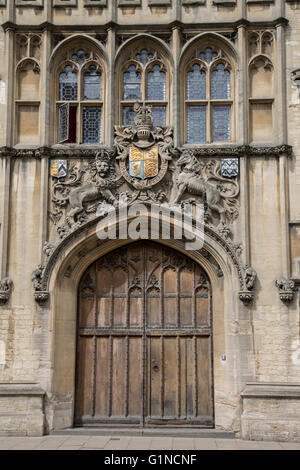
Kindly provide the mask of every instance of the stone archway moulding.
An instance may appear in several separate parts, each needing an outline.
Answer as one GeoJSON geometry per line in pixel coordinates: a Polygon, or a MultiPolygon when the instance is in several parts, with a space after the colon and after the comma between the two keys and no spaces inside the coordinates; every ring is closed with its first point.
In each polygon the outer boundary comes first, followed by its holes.
{"type": "MultiPolygon", "coordinates": [[[[134,240],[107,240],[105,241],[97,240],[96,230],[98,222],[103,218],[99,217],[78,228],[71,233],[56,247],[53,246],[45,266],[40,265],[33,274],[34,295],[36,301],[42,304],[48,300],[50,291],[54,281],[52,278],[54,273],[64,271],[64,276],[70,277],[78,262],[70,261],[73,255],[77,256],[77,261],[83,255],[91,254],[91,252],[98,252],[100,247],[102,252],[106,253],[120,246],[133,242],[134,240]],[[92,239],[97,242],[92,249],[86,250],[85,248],[92,239]]],[[[217,277],[221,277],[228,269],[228,262],[232,265],[231,275],[234,272],[235,283],[239,292],[240,299],[246,303],[252,300],[254,295],[253,286],[248,283],[251,276],[255,279],[254,269],[248,267],[243,265],[241,258],[241,244],[236,244],[218,233],[213,226],[205,225],[205,233],[204,246],[201,250],[187,252],[184,248],[184,241],[174,240],[154,240],[160,243],[171,246],[196,260],[201,262],[209,270],[211,274],[217,277]]],[[[122,222],[121,218],[117,223],[117,228],[122,222]]]]}

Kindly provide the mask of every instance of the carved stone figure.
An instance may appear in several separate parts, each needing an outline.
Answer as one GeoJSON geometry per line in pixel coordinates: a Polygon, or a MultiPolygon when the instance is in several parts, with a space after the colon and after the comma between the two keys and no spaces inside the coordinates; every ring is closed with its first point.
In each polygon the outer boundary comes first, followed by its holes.
{"type": "Polygon", "coordinates": [[[225,225],[227,216],[232,217],[237,215],[237,202],[235,198],[239,195],[239,189],[236,183],[233,182],[235,189],[230,195],[226,195],[214,184],[209,182],[209,180],[216,180],[217,182],[228,181],[220,175],[216,173],[211,175],[207,175],[205,180],[200,163],[190,150],[185,150],[182,154],[178,161],[176,163],[177,170],[175,172],[173,181],[174,185],[171,199],[171,203],[179,203],[185,192],[195,195],[201,195],[204,199],[209,209],[218,213],[220,217],[220,223],[225,225]],[[229,201],[229,205],[225,203],[229,201]]]}
{"type": "Polygon", "coordinates": [[[245,285],[248,290],[253,290],[257,275],[256,271],[251,267],[247,265],[245,267],[245,285]]]}
{"type": "Polygon", "coordinates": [[[49,242],[45,242],[44,244],[43,251],[45,254],[48,259],[52,254],[56,246],[55,244],[49,242]]]}
{"type": "Polygon", "coordinates": [[[32,280],[33,286],[35,291],[38,291],[42,289],[42,279],[44,268],[42,265],[39,265],[38,268],[33,271],[32,276],[32,280]]]}
{"type": "Polygon", "coordinates": [[[293,300],[295,292],[295,283],[292,279],[281,278],[277,280],[276,279],[275,284],[279,291],[279,295],[280,299],[284,302],[289,302],[293,300]]]}
{"type": "Polygon", "coordinates": [[[257,278],[257,274],[255,270],[247,264],[244,269],[244,287],[242,291],[240,291],[239,295],[240,299],[243,303],[247,304],[253,301],[254,297],[254,291],[255,283],[257,278]]]}
{"type": "Polygon", "coordinates": [[[11,278],[9,277],[4,277],[0,282],[0,304],[3,304],[7,302],[10,296],[12,290],[13,284],[13,282],[11,278]]]}
{"type": "Polygon", "coordinates": [[[44,290],[43,281],[44,268],[41,264],[33,271],[32,276],[32,280],[34,291],[34,296],[36,301],[40,303],[42,303],[48,300],[49,296],[49,292],[48,292],[44,290]]]}
{"type": "MultiPolygon", "coordinates": [[[[61,208],[66,207],[66,211],[65,218],[68,225],[58,226],[57,230],[62,238],[67,235],[69,231],[68,226],[73,229],[82,224],[85,220],[88,203],[100,201],[105,201],[110,204],[117,205],[117,200],[112,191],[116,181],[113,176],[114,172],[114,168],[110,156],[107,151],[103,150],[97,154],[95,160],[82,170],[74,167],[70,171],[70,178],[66,181],[59,181],[54,184],[52,201],[56,207],[56,212],[61,208]],[[87,173],[90,175],[87,182],[82,182],[82,176],[87,173]]],[[[96,204],[89,212],[96,211],[96,204]]],[[[60,217],[62,216],[63,212],[60,212],[60,217]]],[[[59,221],[55,219],[55,224],[59,221]]]]}

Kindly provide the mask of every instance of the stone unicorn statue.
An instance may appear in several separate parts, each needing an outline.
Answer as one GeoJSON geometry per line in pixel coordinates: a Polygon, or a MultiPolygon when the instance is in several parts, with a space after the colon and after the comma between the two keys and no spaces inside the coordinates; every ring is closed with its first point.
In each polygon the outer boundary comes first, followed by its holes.
{"type": "Polygon", "coordinates": [[[173,179],[173,187],[171,197],[171,203],[175,204],[179,203],[184,193],[187,192],[193,195],[199,195],[203,197],[206,202],[209,209],[218,213],[220,217],[220,223],[225,224],[227,218],[232,219],[238,215],[237,209],[238,205],[237,197],[239,193],[239,187],[237,182],[223,178],[219,173],[208,171],[206,175],[202,169],[201,162],[200,163],[190,150],[185,150],[176,163],[176,167],[173,179]],[[231,183],[235,189],[228,194],[223,193],[220,187],[222,182],[231,183]],[[209,182],[209,180],[213,180],[217,181],[217,185],[209,182]]]}

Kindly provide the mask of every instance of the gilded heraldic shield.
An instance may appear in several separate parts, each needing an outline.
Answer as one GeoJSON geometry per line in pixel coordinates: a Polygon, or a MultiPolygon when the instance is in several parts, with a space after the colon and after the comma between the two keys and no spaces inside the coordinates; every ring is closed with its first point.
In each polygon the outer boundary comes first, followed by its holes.
{"type": "Polygon", "coordinates": [[[50,167],[50,173],[52,177],[61,178],[63,178],[67,176],[67,169],[68,165],[67,160],[51,160],[50,167]]]}
{"type": "Polygon", "coordinates": [[[129,161],[129,172],[132,177],[138,178],[144,180],[148,178],[153,178],[157,176],[159,172],[159,162],[158,147],[154,146],[147,150],[143,150],[136,147],[133,144],[130,148],[129,161]]]}

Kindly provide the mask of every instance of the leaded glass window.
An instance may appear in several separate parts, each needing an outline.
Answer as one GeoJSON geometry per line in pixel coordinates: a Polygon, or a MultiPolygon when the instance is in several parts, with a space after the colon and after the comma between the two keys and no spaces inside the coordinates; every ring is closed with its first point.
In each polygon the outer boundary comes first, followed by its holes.
{"type": "Polygon", "coordinates": [[[212,118],[213,134],[213,141],[217,142],[228,141],[230,140],[230,106],[213,106],[212,118]]]}
{"type": "Polygon", "coordinates": [[[166,107],[160,107],[156,106],[158,107],[152,107],[152,109],[153,123],[154,127],[159,126],[165,126],[166,124],[166,107]]]}
{"type": "Polygon", "coordinates": [[[58,72],[58,81],[56,106],[57,112],[57,128],[56,141],[62,143],[69,143],[98,144],[102,142],[103,77],[103,70],[101,66],[101,61],[98,57],[96,52],[82,48],[78,48],[72,50],[66,51],[64,58],[64,64],[58,72]]]}
{"type": "Polygon", "coordinates": [[[198,53],[197,57],[193,59],[192,63],[187,65],[186,74],[185,96],[186,128],[186,142],[190,144],[199,144],[217,142],[227,142],[232,140],[231,122],[232,118],[232,79],[231,66],[229,60],[223,52],[217,52],[212,47],[208,47],[198,53]]]}
{"type": "Polygon", "coordinates": [[[68,140],[69,138],[69,103],[60,106],[59,109],[59,113],[58,132],[58,142],[64,142],[68,140]]]}
{"type": "Polygon", "coordinates": [[[202,70],[199,64],[194,64],[191,71],[187,73],[187,100],[206,100],[206,71],[202,70]]]}
{"type": "Polygon", "coordinates": [[[101,107],[83,106],[83,144],[97,144],[101,143],[101,107]]]}
{"type": "Polygon", "coordinates": [[[133,106],[125,106],[127,107],[123,107],[123,125],[126,126],[130,126],[135,127],[134,120],[134,118],[136,114],[134,111],[134,110],[133,106]]]}
{"type": "Polygon", "coordinates": [[[147,100],[166,100],[166,73],[162,71],[160,65],[155,65],[152,70],[153,71],[148,72],[147,77],[147,100]]]}
{"type": "Polygon", "coordinates": [[[138,53],[134,53],[129,60],[128,64],[125,64],[122,74],[122,87],[121,96],[120,119],[123,125],[129,125],[134,126],[134,120],[135,114],[133,110],[134,103],[138,100],[152,106],[152,112],[154,120],[154,126],[165,126],[167,121],[168,101],[167,76],[168,76],[166,65],[161,59],[157,51],[153,51],[143,48],[138,53]]]}
{"type": "Polygon", "coordinates": [[[187,119],[187,135],[189,143],[206,143],[206,113],[207,111],[206,106],[188,106],[187,119]]]}
{"type": "Polygon", "coordinates": [[[65,67],[64,72],[61,73],[59,77],[59,99],[62,101],[77,101],[78,88],[77,73],[72,71],[72,66],[69,65],[65,67]]]}
{"type": "Polygon", "coordinates": [[[141,75],[137,70],[136,66],[134,65],[129,65],[131,66],[127,69],[129,70],[123,74],[124,84],[124,94],[123,99],[126,100],[137,100],[141,98],[141,75]]]}
{"type": "Polygon", "coordinates": [[[95,65],[91,65],[88,69],[88,71],[84,73],[84,100],[97,100],[101,99],[101,75],[98,71],[97,73],[97,68],[95,65]]]}
{"type": "Polygon", "coordinates": [[[230,87],[230,71],[226,70],[224,64],[221,63],[217,65],[216,69],[212,71],[211,76],[211,99],[230,99],[231,92],[230,87]]]}

